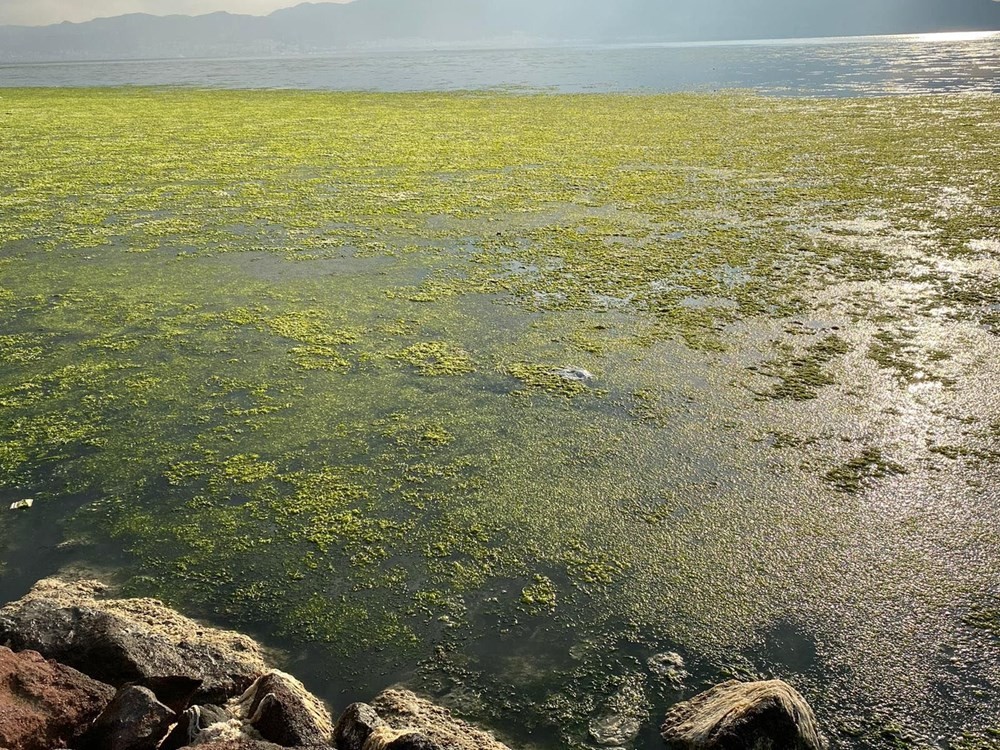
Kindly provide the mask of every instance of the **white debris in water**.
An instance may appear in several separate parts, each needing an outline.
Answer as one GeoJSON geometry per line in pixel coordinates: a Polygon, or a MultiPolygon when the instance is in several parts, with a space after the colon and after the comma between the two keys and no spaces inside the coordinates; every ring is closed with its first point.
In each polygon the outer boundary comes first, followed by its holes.
{"type": "Polygon", "coordinates": [[[34,500],[32,498],[28,498],[12,503],[10,506],[10,510],[15,510],[31,508],[33,504],[34,500]]]}
{"type": "Polygon", "coordinates": [[[592,380],[596,377],[586,369],[570,366],[551,370],[550,374],[572,382],[587,382],[592,380]]]}

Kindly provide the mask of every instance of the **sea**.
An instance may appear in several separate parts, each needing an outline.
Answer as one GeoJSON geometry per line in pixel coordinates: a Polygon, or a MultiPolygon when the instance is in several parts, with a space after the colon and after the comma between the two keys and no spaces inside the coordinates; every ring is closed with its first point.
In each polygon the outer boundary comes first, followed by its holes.
{"type": "Polygon", "coordinates": [[[788,96],[843,97],[955,92],[1000,93],[1000,31],[883,36],[707,42],[456,48],[384,49],[353,50],[319,56],[224,59],[178,59],[0,64],[0,87],[67,87],[178,86],[235,89],[284,89],[398,92],[412,91],[513,90],[579,93],[711,91],[748,88],[767,95],[788,96]]]}

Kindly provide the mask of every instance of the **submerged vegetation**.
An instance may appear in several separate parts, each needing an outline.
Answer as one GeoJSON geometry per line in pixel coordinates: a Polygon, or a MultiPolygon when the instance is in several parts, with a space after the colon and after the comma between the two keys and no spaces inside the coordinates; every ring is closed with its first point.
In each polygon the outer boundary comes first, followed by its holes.
{"type": "MultiPolygon", "coordinates": [[[[64,562],[119,561],[126,587],[306,648],[316,674],[338,674],[345,694],[372,692],[364,681],[410,671],[475,715],[519,711],[526,731],[554,733],[565,747],[583,747],[593,715],[628,698],[640,712],[675,697],[644,672],[648,656],[683,649],[702,676],[799,670],[794,654],[741,656],[782,627],[809,641],[815,659],[800,675],[811,701],[827,719],[885,702],[925,723],[955,722],[950,708],[926,709],[940,669],[937,644],[990,635],[995,607],[960,618],[950,603],[997,580],[998,564],[995,366],[998,354],[1000,102],[991,97],[779,100],[736,94],[705,96],[390,95],[138,90],[2,91],[0,116],[0,497],[35,497],[35,506],[0,526],[4,581],[64,562]],[[887,697],[889,672],[911,688],[887,697]],[[59,529],[49,548],[32,542],[44,529],[59,529]]],[[[953,704],[971,715],[1000,693],[995,674],[953,704]]]]}

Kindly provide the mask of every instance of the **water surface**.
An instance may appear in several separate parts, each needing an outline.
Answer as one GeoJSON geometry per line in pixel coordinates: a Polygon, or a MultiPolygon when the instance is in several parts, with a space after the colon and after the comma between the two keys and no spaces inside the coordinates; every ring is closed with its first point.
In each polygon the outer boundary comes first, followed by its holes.
{"type": "Polygon", "coordinates": [[[278,88],[333,90],[418,91],[513,88],[570,92],[669,92],[748,88],[771,94],[801,96],[844,96],[958,92],[1000,93],[1000,33],[981,33],[710,43],[577,46],[541,48],[348,51],[323,57],[222,60],[172,60],[0,65],[0,87],[67,86],[175,85],[228,88],[278,88]]]}

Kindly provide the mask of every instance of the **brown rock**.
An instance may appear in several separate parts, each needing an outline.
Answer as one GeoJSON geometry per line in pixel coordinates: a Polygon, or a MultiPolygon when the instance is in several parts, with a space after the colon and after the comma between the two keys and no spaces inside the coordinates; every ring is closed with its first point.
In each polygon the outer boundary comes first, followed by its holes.
{"type": "Polygon", "coordinates": [[[127,683],[179,677],[203,681],[194,696],[199,702],[220,703],[242,692],[261,674],[267,671],[261,647],[247,636],[204,626],[175,612],[155,599],[108,599],[108,587],[97,581],[67,581],[53,578],[39,581],[25,597],[0,609],[0,641],[17,650],[32,649],[77,669],[94,678],[118,687],[127,683]]]}
{"type": "Polygon", "coordinates": [[[265,739],[287,747],[317,745],[328,745],[333,735],[333,726],[329,712],[320,700],[307,691],[299,681],[290,675],[277,671],[272,671],[256,680],[240,699],[246,721],[265,739]]]}
{"type": "MultiPolygon", "coordinates": [[[[387,725],[398,732],[419,734],[432,743],[451,750],[511,750],[491,734],[475,727],[453,716],[449,710],[404,689],[393,688],[383,692],[372,702],[372,706],[387,725]]],[[[394,746],[391,750],[403,750],[394,746]]]]}
{"type": "Polygon", "coordinates": [[[30,651],[15,654],[6,648],[0,648],[0,747],[22,750],[48,750],[67,747],[76,741],[92,720],[100,714],[113,696],[114,690],[109,686],[98,682],[71,668],[46,660],[38,653],[30,651]]]}
{"type": "Polygon", "coordinates": [[[730,680],[672,708],[667,714],[660,733],[671,750],[768,750],[775,748],[782,750],[823,750],[825,744],[818,730],[815,717],[810,707],[794,688],[780,680],[744,683],[730,680]]]}

